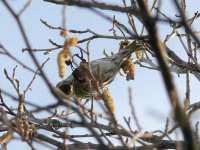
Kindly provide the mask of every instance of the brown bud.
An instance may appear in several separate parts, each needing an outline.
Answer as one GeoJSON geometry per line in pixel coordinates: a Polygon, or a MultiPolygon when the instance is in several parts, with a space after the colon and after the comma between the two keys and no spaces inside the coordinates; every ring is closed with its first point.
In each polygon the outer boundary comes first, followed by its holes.
{"type": "Polygon", "coordinates": [[[70,31],[65,29],[61,31],[60,34],[62,37],[65,37],[69,35],[70,33],[70,31]]]}

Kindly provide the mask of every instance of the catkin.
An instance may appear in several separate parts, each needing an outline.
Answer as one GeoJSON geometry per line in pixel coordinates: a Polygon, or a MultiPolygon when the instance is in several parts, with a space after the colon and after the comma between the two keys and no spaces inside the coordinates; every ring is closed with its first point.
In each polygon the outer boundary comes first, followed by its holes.
{"type": "Polygon", "coordinates": [[[115,111],[115,104],[111,94],[107,89],[106,92],[105,90],[103,94],[105,103],[108,105],[109,109],[113,112],[115,111]]]}
{"type": "Polygon", "coordinates": [[[76,46],[78,42],[78,41],[77,37],[74,37],[67,39],[64,44],[63,50],[58,54],[57,60],[59,72],[59,76],[62,78],[64,78],[66,74],[66,72],[65,61],[69,61],[71,60],[71,56],[70,47],[72,46],[76,46]]]}

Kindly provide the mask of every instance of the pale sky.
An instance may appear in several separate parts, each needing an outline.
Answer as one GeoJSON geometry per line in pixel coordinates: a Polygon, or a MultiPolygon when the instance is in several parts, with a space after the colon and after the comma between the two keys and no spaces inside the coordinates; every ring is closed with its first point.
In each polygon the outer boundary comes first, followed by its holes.
{"type": "MultiPolygon", "coordinates": [[[[135,80],[127,82],[125,77],[123,77],[118,74],[116,78],[109,87],[115,101],[116,108],[115,115],[119,122],[125,125],[123,117],[131,116],[131,111],[128,99],[128,87],[131,87],[136,114],[142,127],[143,131],[154,131],[158,129],[164,130],[165,126],[165,121],[168,116],[170,116],[170,105],[161,76],[160,72],[147,69],[136,66],[136,71],[135,80]]],[[[49,38],[59,44],[63,44],[64,40],[59,34],[59,30],[52,30],[43,25],[40,21],[41,18],[46,21],[51,25],[56,27],[62,25],[62,6],[44,2],[41,0],[35,0],[22,16],[22,21],[29,40],[31,44],[32,48],[49,48],[54,47],[48,42],[49,38]]],[[[36,69],[32,63],[30,58],[26,52],[22,53],[21,50],[26,47],[15,21],[0,2],[0,42],[16,57],[27,64],[31,68],[36,69]]],[[[68,29],[84,30],[89,29],[101,34],[111,35],[112,33],[108,31],[112,26],[112,24],[88,10],[76,7],[67,7],[67,11],[66,15],[67,19],[66,25],[68,29]]],[[[32,87],[32,91],[29,91],[26,98],[31,102],[41,106],[45,106],[53,103],[55,100],[44,83],[41,77],[37,77],[32,87]]],[[[109,53],[112,51],[116,53],[119,48],[119,40],[99,39],[95,39],[90,43],[91,56],[91,60],[104,57],[103,52],[104,48],[109,53]]],[[[41,52],[34,53],[39,61],[41,63],[49,57],[50,61],[44,67],[45,72],[51,83],[54,85],[63,79],[58,77],[57,59],[57,55],[60,50],[56,50],[48,55],[45,55],[41,52]]],[[[4,67],[11,74],[12,70],[16,65],[16,63],[7,57],[0,55],[0,87],[16,95],[13,88],[5,78],[3,71],[4,67]]],[[[32,78],[33,74],[18,65],[16,75],[20,82],[22,91],[25,88],[32,78]]],[[[191,77],[191,103],[199,101],[200,97],[199,91],[200,87],[198,79],[191,77]]],[[[181,100],[183,100],[185,96],[185,75],[180,75],[179,79],[176,74],[173,74],[181,100]]],[[[170,48],[176,51],[177,54],[181,54],[181,58],[186,58],[181,45],[175,36],[167,43],[170,48]]],[[[192,0],[187,3],[188,16],[192,17],[195,12],[199,10],[200,1],[196,0],[192,0]]],[[[170,1],[163,1],[162,8],[163,12],[174,17],[175,8],[171,6],[170,1]]],[[[116,19],[127,25],[127,18],[125,14],[108,11],[103,11],[105,14],[111,16],[116,15],[116,19]]],[[[160,24],[159,28],[159,32],[162,39],[172,30],[168,25],[160,24]]],[[[8,143],[8,149],[13,149],[20,145],[20,150],[27,150],[28,146],[18,141],[8,143]]],[[[10,1],[11,6],[17,11],[21,8],[26,1],[24,0],[10,1]]],[[[17,106],[11,99],[5,102],[11,107],[16,108],[17,106]]],[[[82,39],[89,36],[89,34],[84,35],[72,34],[70,36],[76,36],[80,39],[82,39]]],[[[41,113],[36,117],[49,117],[49,113],[41,113]]],[[[198,29],[200,22],[196,21],[194,24],[196,29],[198,29]]],[[[94,107],[100,112],[101,112],[97,102],[94,107]]],[[[132,127],[136,130],[134,120],[132,120],[132,127]]],[[[71,74],[69,66],[67,69],[67,75],[71,74]]],[[[193,118],[199,121],[197,113],[193,118]]],[[[58,111],[61,112],[66,108],[59,108],[58,111]]],[[[41,148],[40,145],[36,145],[36,149],[41,148]]],[[[75,49],[72,49],[73,52],[79,52],[75,49]]],[[[141,28],[141,25],[137,24],[138,28],[141,28]]],[[[81,44],[82,47],[85,48],[85,44],[81,44]]],[[[133,53],[133,58],[136,58],[133,53]]]]}

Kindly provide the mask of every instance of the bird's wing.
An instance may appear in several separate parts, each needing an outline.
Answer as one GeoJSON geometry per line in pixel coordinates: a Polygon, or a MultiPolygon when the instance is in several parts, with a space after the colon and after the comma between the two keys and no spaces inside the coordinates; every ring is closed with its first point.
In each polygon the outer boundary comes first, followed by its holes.
{"type": "Polygon", "coordinates": [[[119,71],[123,60],[122,58],[118,58],[117,60],[113,61],[110,60],[115,59],[115,57],[110,57],[112,58],[108,57],[110,58],[104,58],[97,60],[91,62],[91,66],[93,75],[96,79],[97,80],[103,85],[101,86],[105,86],[107,85],[114,80],[115,76],[118,72],[119,71]]]}

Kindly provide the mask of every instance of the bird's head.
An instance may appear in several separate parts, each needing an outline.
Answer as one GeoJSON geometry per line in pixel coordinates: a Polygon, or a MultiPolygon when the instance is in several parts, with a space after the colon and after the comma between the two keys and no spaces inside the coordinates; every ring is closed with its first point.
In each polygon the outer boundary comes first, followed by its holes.
{"type": "Polygon", "coordinates": [[[58,88],[65,94],[68,96],[72,96],[73,94],[73,82],[66,80],[64,80],[60,82],[55,86],[58,88]]]}

